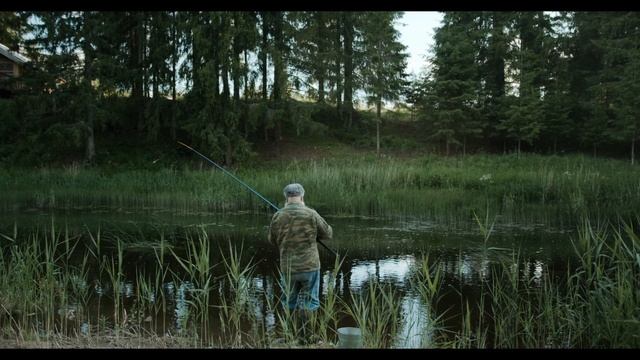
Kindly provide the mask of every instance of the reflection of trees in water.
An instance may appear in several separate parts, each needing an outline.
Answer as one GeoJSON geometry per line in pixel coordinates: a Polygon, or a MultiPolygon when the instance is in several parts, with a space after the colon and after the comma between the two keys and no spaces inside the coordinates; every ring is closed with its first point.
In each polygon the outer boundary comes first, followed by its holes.
{"type": "MultiPolygon", "coordinates": [[[[338,296],[346,302],[351,302],[351,293],[360,293],[369,286],[372,281],[388,284],[398,291],[401,306],[398,331],[395,341],[396,347],[428,347],[431,342],[432,331],[428,320],[435,315],[428,313],[430,306],[412,289],[411,278],[420,264],[420,255],[406,254],[389,256],[381,259],[363,259],[344,262],[336,277],[332,275],[331,262],[324,260],[320,281],[320,290],[321,301],[327,296],[329,285],[333,283],[338,296]]],[[[489,252],[467,250],[463,253],[455,250],[441,251],[431,251],[431,258],[436,259],[443,271],[445,286],[442,291],[442,299],[438,306],[439,311],[447,310],[447,314],[442,325],[451,329],[459,328],[465,303],[468,301],[471,307],[477,306],[482,291],[487,292],[481,287],[488,285],[492,277],[497,278],[504,269],[511,268],[518,272],[518,280],[540,286],[546,271],[546,262],[539,258],[539,254],[518,257],[509,256],[506,251],[500,256],[493,255],[489,252]]],[[[251,291],[248,310],[255,321],[268,333],[277,332],[278,322],[276,312],[281,305],[279,301],[281,293],[277,280],[277,261],[261,261],[256,266],[254,275],[251,280],[251,291]]],[[[190,314],[193,310],[189,302],[194,285],[188,281],[175,283],[169,282],[163,284],[165,299],[173,304],[168,309],[172,314],[174,328],[179,332],[183,331],[190,318],[190,314]]],[[[130,298],[135,295],[135,283],[124,280],[119,291],[123,298],[130,298]]],[[[218,282],[212,298],[214,302],[229,290],[223,282],[218,282]]],[[[351,319],[343,318],[341,323],[353,326],[351,319]]],[[[96,287],[95,292],[99,295],[104,292],[104,288],[96,287]]],[[[245,326],[253,326],[247,322],[245,326]]]]}
{"type": "Polygon", "coordinates": [[[442,268],[449,278],[453,278],[462,283],[472,285],[477,285],[488,282],[492,276],[497,276],[494,272],[500,269],[509,269],[519,272],[519,280],[525,282],[532,282],[537,285],[541,284],[542,278],[547,267],[547,262],[542,259],[533,257],[529,258],[518,258],[504,255],[498,256],[488,255],[482,252],[476,253],[460,254],[457,256],[450,256],[441,259],[442,268]]]}
{"type": "MultiPolygon", "coordinates": [[[[325,262],[320,281],[321,302],[327,294],[329,285],[332,281],[338,294],[343,300],[350,302],[351,293],[359,293],[373,281],[389,284],[400,290],[401,302],[400,326],[394,346],[406,348],[428,347],[432,340],[433,330],[428,320],[439,314],[428,314],[430,304],[425,304],[424,300],[411,289],[410,279],[419,263],[419,258],[411,254],[396,255],[383,259],[346,261],[335,278],[325,262]]],[[[500,269],[500,261],[504,262],[509,257],[493,257],[484,252],[462,254],[458,252],[443,252],[433,254],[444,271],[445,284],[452,285],[442,290],[441,309],[447,309],[451,315],[446,317],[442,325],[451,328],[459,328],[464,304],[468,301],[473,308],[479,300],[483,285],[488,283],[496,268],[500,269]]],[[[254,312],[256,318],[264,324],[267,331],[274,331],[276,327],[275,306],[279,306],[278,299],[280,290],[273,275],[263,273],[257,275],[253,280],[256,297],[254,312]],[[272,306],[267,306],[268,301],[272,306]]],[[[520,280],[539,284],[542,279],[545,264],[542,260],[533,257],[519,259],[517,264],[511,263],[518,272],[520,280]]]]}
{"type": "Polygon", "coordinates": [[[428,320],[428,308],[419,295],[411,292],[402,297],[401,308],[402,313],[400,318],[401,320],[400,329],[396,339],[396,347],[403,348],[418,348],[429,347],[431,335],[428,320]]]}
{"type": "Polygon", "coordinates": [[[379,260],[372,260],[360,261],[350,269],[350,291],[357,291],[373,278],[377,281],[388,282],[394,285],[402,288],[406,286],[407,277],[410,273],[415,265],[416,260],[414,255],[401,255],[379,260]]]}
{"type": "MultiPolygon", "coordinates": [[[[511,239],[496,237],[495,246],[523,245],[520,257],[513,256],[511,249],[499,251],[478,247],[477,234],[454,232],[450,234],[435,232],[432,224],[403,224],[404,228],[382,226],[377,228],[354,225],[350,227],[342,223],[342,231],[332,247],[342,253],[348,252],[349,258],[342,265],[336,277],[332,277],[333,256],[319,248],[322,265],[320,284],[322,302],[327,294],[329,286],[333,282],[338,297],[347,302],[351,301],[351,293],[359,293],[373,281],[388,284],[398,291],[401,301],[401,315],[397,345],[403,347],[429,346],[428,317],[429,306],[414,294],[409,280],[420,263],[420,248],[428,244],[431,249],[430,258],[437,261],[442,268],[444,277],[442,307],[438,304],[438,311],[449,310],[445,325],[454,328],[459,327],[463,304],[468,300],[472,308],[478,302],[483,285],[489,284],[492,278],[499,279],[502,271],[514,267],[520,281],[540,286],[547,272],[563,275],[559,269],[567,266],[563,247],[541,242],[546,233],[511,239]]],[[[252,256],[255,265],[248,312],[267,331],[275,331],[278,322],[275,310],[279,307],[280,290],[277,281],[278,250],[264,239],[264,220],[235,224],[220,222],[207,225],[213,249],[225,248],[230,244],[243,244],[248,251],[244,263],[252,256]],[[224,233],[221,229],[234,229],[224,233]]],[[[178,281],[177,283],[165,282],[162,289],[152,291],[147,301],[156,302],[156,294],[164,293],[157,301],[168,301],[166,314],[172,317],[173,326],[180,332],[189,318],[192,283],[178,281]]],[[[131,247],[125,250],[124,279],[118,290],[123,299],[129,300],[124,305],[127,309],[135,296],[137,287],[135,273],[143,270],[153,275],[157,268],[154,251],[131,247]]],[[[97,302],[104,295],[113,291],[108,283],[98,282],[92,268],[87,279],[96,296],[90,301],[97,302]]],[[[177,227],[174,232],[164,228],[166,239],[179,234],[170,242],[177,253],[184,251],[182,237],[183,228],[177,227]]],[[[215,303],[228,291],[228,284],[215,280],[211,301],[215,303]]],[[[164,265],[171,268],[177,278],[189,279],[167,254],[164,265]]],[[[111,254],[113,244],[106,241],[108,233],[121,234],[113,230],[103,231],[104,253],[111,254]]],[[[109,316],[112,308],[103,300],[99,313],[109,316]]],[[[149,244],[153,244],[159,233],[157,229],[148,233],[149,244]]],[[[221,263],[220,253],[213,250],[211,263],[221,263]]],[[[224,274],[221,266],[213,269],[215,279],[224,274]]],[[[340,233],[340,222],[335,229],[340,233]]],[[[214,320],[218,316],[213,309],[214,320]]]]}
{"type": "Polygon", "coordinates": [[[175,320],[175,325],[178,332],[184,331],[186,327],[189,316],[189,310],[188,293],[194,289],[193,283],[186,281],[180,284],[176,292],[175,301],[176,305],[174,310],[175,320]]]}
{"type": "Polygon", "coordinates": [[[275,287],[278,285],[274,283],[274,278],[266,275],[267,274],[260,274],[253,278],[253,282],[254,296],[251,300],[253,313],[257,322],[263,324],[265,330],[269,333],[275,331],[276,325],[276,320],[275,307],[279,306],[278,298],[279,294],[276,294],[275,287]]]}

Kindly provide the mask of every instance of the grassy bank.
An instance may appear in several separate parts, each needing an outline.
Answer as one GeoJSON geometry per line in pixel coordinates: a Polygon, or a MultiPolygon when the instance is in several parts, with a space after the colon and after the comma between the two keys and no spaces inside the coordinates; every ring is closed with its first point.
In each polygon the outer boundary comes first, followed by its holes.
{"type": "MultiPolygon", "coordinates": [[[[489,208],[509,221],[524,223],[552,223],[587,215],[593,219],[616,218],[640,207],[640,169],[622,161],[576,156],[553,156],[476,155],[463,158],[428,156],[413,158],[342,157],[331,160],[322,159],[258,164],[251,168],[231,169],[242,179],[278,205],[282,205],[281,189],[289,182],[296,181],[305,185],[307,203],[325,214],[339,215],[402,216],[431,217],[444,221],[470,218],[471,212],[489,208]]],[[[219,171],[206,166],[203,170],[181,169],[165,169],[116,172],[70,167],[62,169],[16,170],[6,169],[0,171],[0,191],[4,194],[0,205],[5,209],[90,208],[162,209],[185,213],[200,212],[270,211],[259,199],[219,171]]]]}

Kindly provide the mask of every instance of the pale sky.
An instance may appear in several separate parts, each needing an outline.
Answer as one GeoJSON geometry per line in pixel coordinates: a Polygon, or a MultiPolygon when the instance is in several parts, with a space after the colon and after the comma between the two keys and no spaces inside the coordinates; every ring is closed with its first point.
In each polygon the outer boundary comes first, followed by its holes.
{"type": "MultiPolygon", "coordinates": [[[[442,12],[408,11],[397,21],[396,26],[400,33],[400,41],[407,46],[406,50],[409,55],[406,72],[410,75],[413,74],[418,75],[420,72],[425,70],[426,61],[425,57],[433,44],[434,28],[439,27],[444,14],[442,12]]],[[[179,86],[179,90],[184,90],[184,85],[183,81],[179,86]]]]}
{"type": "Polygon", "coordinates": [[[407,74],[419,74],[426,64],[425,57],[433,44],[434,28],[439,27],[444,14],[440,12],[413,12],[406,11],[404,15],[397,23],[397,27],[401,34],[400,41],[407,46],[407,51],[409,54],[407,70],[407,74]]]}

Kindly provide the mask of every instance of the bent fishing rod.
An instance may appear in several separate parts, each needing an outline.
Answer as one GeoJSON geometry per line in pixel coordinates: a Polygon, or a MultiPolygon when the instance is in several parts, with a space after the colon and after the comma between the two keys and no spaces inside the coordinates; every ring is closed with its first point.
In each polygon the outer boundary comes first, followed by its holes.
{"type": "MultiPolygon", "coordinates": [[[[189,146],[179,141],[178,142],[179,144],[189,149],[194,152],[201,157],[206,160],[217,168],[221,170],[224,174],[228,175],[245,187],[264,201],[271,207],[276,211],[280,210],[279,208],[259,193],[244,182],[228,171],[221,166],[217,164],[201,153],[189,146]]],[[[327,246],[321,241],[318,239],[315,240],[326,249],[337,257],[338,257],[338,254],[327,246]]]]}

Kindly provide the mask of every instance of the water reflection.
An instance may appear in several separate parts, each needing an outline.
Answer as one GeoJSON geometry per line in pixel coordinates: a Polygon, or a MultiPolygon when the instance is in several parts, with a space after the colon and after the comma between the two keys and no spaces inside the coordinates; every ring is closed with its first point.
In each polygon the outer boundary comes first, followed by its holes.
{"type": "Polygon", "coordinates": [[[131,298],[134,294],[134,284],[131,280],[121,284],[119,291],[121,295],[122,295],[126,298],[131,298]]]}
{"type": "Polygon", "coordinates": [[[428,309],[423,302],[419,295],[411,293],[403,297],[401,304],[401,312],[402,310],[400,330],[397,337],[395,346],[399,348],[422,348],[429,347],[430,333],[428,326],[428,309]]]}
{"type": "Polygon", "coordinates": [[[175,301],[175,308],[174,312],[175,316],[175,326],[179,333],[186,330],[187,323],[189,316],[189,304],[187,294],[194,289],[193,283],[186,281],[181,283],[178,287],[177,293],[175,301]]]}
{"type": "Polygon", "coordinates": [[[535,260],[531,261],[524,261],[523,266],[522,272],[521,281],[532,281],[535,285],[540,286],[542,280],[544,269],[544,263],[539,260],[535,260]]]}
{"type": "Polygon", "coordinates": [[[472,254],[461,254],[456,257],[439,260],[445,273],[455,278],[462,283],[467,284],[472,284],[479,281],[482,282],[488,280],[489,274],[489,259],[483,256],[479,257],[472,254]]]}
{"type": "MultiPolygon", "coordinates": [[[[471,291],[489,283],[495,275],[496,264],[509,264],[519,280],[540,286],[549,268],[555,262],[564,262],[571,250],[565,229],[553,231],[546,227],[504,225],[498,226],[489,244],[483,244],[481,234],[468,223],[455,228],[440,225],[431,221],[375,219],[335,219],[331,220],[336,236],[332,245],[334,249],[348,250],[349,257],[334,278],[332,270],[333,258],[321,249],[322,264],[321,295],[326,298],[332,286],[342,300],[348,301],[353,293],[358,293],[372,281],[389,284],[398,290],[401,312],[401,321],[395,347],[428,347],[431,340],[430,308],[413,287],[412,277],[422,264],[422,255],[428,251],[430,263],[438,264],[443,272],[443,286],[460,286],[461,295],[454,294],[450,300],[459,305],[461,296],[468,296],[471,291]]],[[[267,261],[260,261],[250,280],[249,311],[268,332],[274,331],[279,323],[275,310],[279,307],[279,290],[276,276],[277,252],[265,239],[268,219],[252,215],[203,221],[204,228],[211,233],[211,249],[226,249],[229,242],[244,243],[245,249],[250,249],[250,255],[267,261]]],[[[153,304],[166,298],[168,305],[167,315],[173,315],[172,324],[178,332],[186,330],[192,305],[194,284],[185,280],[189,277],[180,273],[180,267],[174,266],[172,280],[162,283],[161,288],[144,292],[145,300],[153,304]]],[[[124,298],[129,299],[137,295],[136,275],[142,270],[152,275],[158,265],[153,251],[143,262],[138,254],[128,257],[125,249],[124,279],[117,290],[124,298]]],[[[72,278],[72,283],[79,293],[91,288],[96,296],[92,301],[102,301],[100,311],[109,316],[111,309],[104,305],[105,301],[100,299],[113,293],[110,282],[95,276],[85,280],[72,278]]],[[[229,285],[222,280],[216,280],[211,284],[213,291],[211,297],[214,304],[222,296],[229,295],[229,285]]],[[[166,223],[175,227],[167,231],[165,238],[182,230],[178,220],[166,223]]],[[[212,279],[223,279],[223,266],[216,266],[212,279]]],[[[216,250],[212,250],[212,264],[221,264],[220,254],[216,250]]],[[[158,237],[156,233],[150,233],[144,238],[151,243],[158,237]]],[[[180,253],[181,241],[174,241],[176,252],[180,253]]],[[[182,219],[190,225],[199,222],[192,219],[182,219]]],[[[88,328],[82,323],[80,333],[88,332],[88,328]]],[[[136,232],[142,228],[136,225],[136,232]]]]}
{"type": "MultiPolygon", "coordinates": [[[[321,297],[327,297],[331,285],[342,299],[349,300],[352,293],[359,293],[373,281],[389,284],[398,289],[400,308],[398,332],[393,346],[399,348],[421,348],[430,347],[432,332],[430,321],[431,315],[429,307],[414,288],[413,275],[420,269],[422,259],[419,253],[412,254],[393,254],[381,259],[361,259],[347,262],[335,276],[326,261],[322,270],[321,297]]],[[[464,251],[435,251],[430,254],[443,271],[445,285],[462,285],[478,287],[489,282],[493,275],[491,266],[505,261],[509,256],[478,250],[467,249],[464,251]]],[[[266,332],[273,334],[279,323],[276,310],[279,306],[279,297],[280,291],[273,267],[269,268],[259,268],[252,278],[248,279],[250,286],[248,309],[258,324],[262,324],[266,332]]],[[[193,310],[190,295],[195,288],[193,283],[186,281],[175,283],[170,281],[162,285],[166,299],[173,304],[174,326],[178,333],[186,330],[190,315],[193,310]]],[[[546,259],[537,258],[535,254],[519,259],[513,256],[511,265],[521,281],[540,285],[546,268],[546,259]]],[[[135,285],[131,280],[121,284],[120,293],[127,298],[134,296],[135,285]]],[[[213,284],[218,297],[229,295],[229,289],[223,280],[213,284]]],[[[101,295],[105,290],[96,284],[95,292],[101,295]]],[[[155,297],[151,297],[151,303],[155,302],[155,297]]],[[[453,302],[461,302],[454,298],[453,302]]]]}
{"type": "MultiPolygon", "coordinates": [[[[391,285],[398,290],[400,308],[398,332],[394,342],[394,348],[422,348],[430,346],[432,331],[430,321],[432,315],[429,306],[415,289],[414,275],[420,268],[423,259],[419,253],[411,254],[392,254],[380,259],[360,259],[347,262],[335,276],[327,261],[322,268],[321,297],[327,297],[331,285],[342,299],[349,300],[352,293],[359,293],[373,281],[391,285]]],[[[535,253],[520,258],[502,253],[488,252],[484,248],[453,251],[435,251],[430,254],[430,262],[438,264],[443,272],[445,285],[464,285],[477,288],[490,281],[493,275],[492,266],[511,258],[510,266],[518,275],[518,279],[540,286],[548,261],[535,253]]],[[[250,286],[248,309],[258,324],[262,324],[267,333],[274,333],[279,323],[276,313],[280,292],[276,276],[275,267],[258,267],[252,278],[248,279],[250,286]]],[[[165,297],[171,304],[170,308],[174,316],[174,327],[178,333],[185,331],[192,311],[191,294],[195,288],[193,283],[186,281],[176,283],[169,281],[162,285],[165,297]]],[[[126,281],[121,284],[119,291],[126,299],[135,295],[135,282],[126,281]]],[[[218,281],[213,288],[219,297],[229,295],[229,288],[225,281],[218,281]]],[[[101,296],[106,290],[96,282],[95,293],[101,296]]],[[[150,302],[155,303],[155,296],[152,292],[150,302]]],[[[84,333],[86,329],[81,328],[79,332],[84,333]]],[[[453,303],[461,301],[454,299],[453,303]]]]}
{"type": "Polygon", "coordinates": [[[377,281],[389,282],[399,287],[404,287],[407,275],[415,265],[415,255],[402,255],[400,256],[394,256],[386,259],[378,260],[365,260],[356,262],[351,268],[351,275],[349,279],[351,291],[357,291],[373,278],[377,281]]]}

